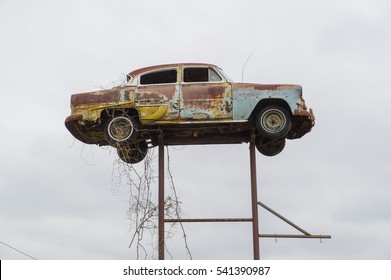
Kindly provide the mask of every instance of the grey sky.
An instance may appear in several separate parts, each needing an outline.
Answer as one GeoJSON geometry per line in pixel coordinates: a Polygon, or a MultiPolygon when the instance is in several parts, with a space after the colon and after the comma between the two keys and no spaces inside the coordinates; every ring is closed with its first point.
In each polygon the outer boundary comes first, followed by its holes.
{"type": "MultiPolygon", "coordinates": [[[[72,93],[108,88],[118,84],[127,72],[144,66],[177,62],[208,62],[220,65],[233,80],[240,81],[243,64],[250,53],[254,52],[245,69],[245,81],[263,83],[293,83],[302,85],[307,104],[313,108],[317,119],[313,131],[301,139],[288,142],[284,151],[276,157],[266,158],[257,153],[258,199],[286,216],[313,234],[332,234],[331,240],[261,239],[261,257],[267,259],[391,259],[391,145],[391,89],[389,78],[391,71],[391,3],[379,0],[341,1],[170,1],[46,1],[0,0],[0,90],[2,106],[0,149],[0,240],[39,259],[135,259],[135,248],[129,249],[131,230],[127,214],[129,193],[125,185],[113,187],[112,178],[116,154],[112,149],[85,145],[73,139],[63,124],[70,112],[69,100],[72,93]]],[[[170,148],[171,167],[185,217],[238,217],[251,215],[248,144],[170,148]]],[[[194,259],[252,259],[251,226],[246,224],[185,224],[189,244],[194,259]]],[[[292,229],[260,209],[260,232],[265,233],[296,233],[292,229]]],[[[167,243],[175,259],[187,259],[180,231],[167,243]]],[[[26,257],[0,244],[0,259],[22,259],[26,257]]]]}

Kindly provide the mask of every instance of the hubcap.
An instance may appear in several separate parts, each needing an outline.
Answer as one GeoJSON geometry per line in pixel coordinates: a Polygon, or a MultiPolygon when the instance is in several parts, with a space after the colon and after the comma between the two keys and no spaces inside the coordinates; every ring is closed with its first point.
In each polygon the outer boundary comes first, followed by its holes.
{"type": "Polygon", "coordinates": [[[133,126],[131,122],[128,118],[124,117],[117,117],[110,121],[108,132],[110,137],[116,141],[118,142],[127,140],[132,134],[134,129],[133,126]]]}
{"type": "Polygon", "coordinates": [[[285,117],[280,111],[272,110],[268,110],[262,115],[261,122],[262,127],[267,131],[273,133],[280,131],[285,125],[286,121],[285,117]]]}

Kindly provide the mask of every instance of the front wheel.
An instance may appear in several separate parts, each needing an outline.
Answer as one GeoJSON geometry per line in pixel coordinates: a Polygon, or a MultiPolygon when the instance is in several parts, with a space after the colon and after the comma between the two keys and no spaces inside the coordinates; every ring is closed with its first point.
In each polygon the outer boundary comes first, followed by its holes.
{"type": "Polygon", "coordinates": [[[279,139],[285,137],[288,133],[291,127],[291,115],[284,107],[272,105],[264,108],[260,110],[256,117],[256,127],[259,133],[264,137],[268,139],[279,139]]]}
{"type": "Polygon", "coordinates": [[[121,116],[116,116],[108,120],[105,127],[104,133],[105,137],[109,144],[115,147],[119,145],[126,145],[132,143],[136,139],[137,135],[138,126],[137,122],[135,118],[124,115],[119,115],[121,116]]]}

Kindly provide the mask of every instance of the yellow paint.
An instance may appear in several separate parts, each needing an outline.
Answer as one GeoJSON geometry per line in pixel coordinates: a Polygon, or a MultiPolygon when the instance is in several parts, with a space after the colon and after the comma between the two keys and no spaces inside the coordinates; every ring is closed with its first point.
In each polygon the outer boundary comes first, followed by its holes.
{"type": "Polygon", "coordinates": [[[167,113],[168,108],[168,104],[164,104],[162,105],[156,105],[152,106],[144,105],[138,106],[138,107],[140,114],[140,119],[143,124],[148,124],[160,119],[163,116],[167,113]]]}

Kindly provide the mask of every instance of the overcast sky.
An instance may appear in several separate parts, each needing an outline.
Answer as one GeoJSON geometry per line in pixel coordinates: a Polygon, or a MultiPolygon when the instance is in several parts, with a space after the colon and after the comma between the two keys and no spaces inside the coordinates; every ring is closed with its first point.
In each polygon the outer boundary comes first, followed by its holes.
{"type": "MultiPolygon", "coordinates": [[[[268,158],[257,153],[258,199],[313,234],[331,234],[332,240],[300,239],[261,239],[261,259],[391,259],[391,50],[391,3],[385,0],[277,1],[213,1],[209,0],[185,1],[106,1],[0,0],[0,92],[1,96],[0,141],[0,240],[38,259],[136,259],[135,247],[128,248],[133,228],[128,216],[129,200],[129,186],[115,183],[117,155],[113,149],[84,144],[74,139],[64,126],[64,120],[70,114],[69,101],[72,93],[109,88],[119,83],[131,70],[150,65],[179,62],[205,62],[217,64],[235,81],[240,81],[242,68],[248,56],[253,53],[245,69],[244,81],[262,83],[293,83],[302,85],[305,99],[316,115],[316,125],[311,133],[298,140],[288,141],[285,150],[277,156],[268,158]]],[[[182,204],[183,217],[251,217],[249,155],[248,144],[174,147],[169,147],[171,172],[182,204]]],[[[190,249],[194,259],[252,259],[251,224],[184,224],[190,249]]],[[[260,233],[298,233],[260,208],[260,233]]],[[[167,242],[174,259],[188,259],[181,232],[178,228],[176,235],[167,242]]],[[[28,259],[28,257],[0,243],[0,259],[28,259]]],[[[147,258],[157,258],[149,245],[147,258]]],[[[157,171],[156,150],[152,165],[157,171]]],[[[151,188],[158,188],[154,181],[151,188]]]]}

